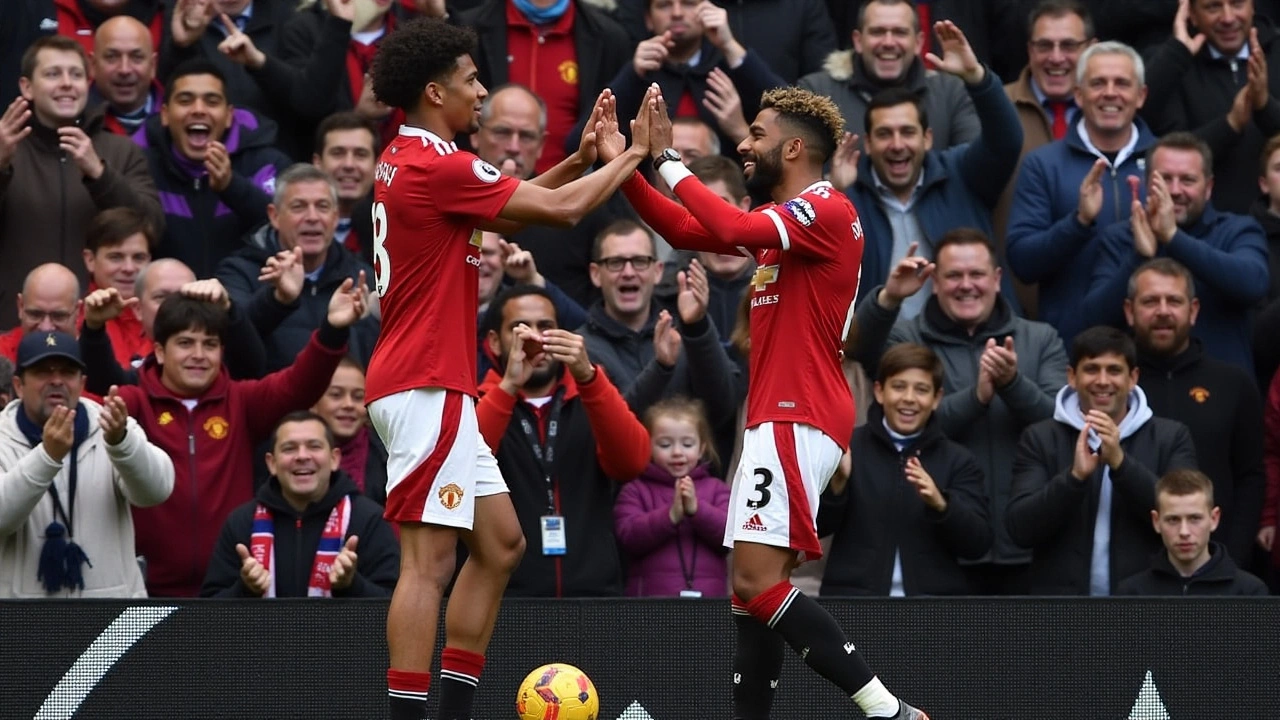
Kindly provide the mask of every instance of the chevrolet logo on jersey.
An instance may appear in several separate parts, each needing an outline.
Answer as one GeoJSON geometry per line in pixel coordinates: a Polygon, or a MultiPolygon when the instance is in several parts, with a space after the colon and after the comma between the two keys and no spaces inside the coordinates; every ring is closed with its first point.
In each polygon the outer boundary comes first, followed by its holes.
{"type": "Polygon", "coordinates": [[[753,276],[751,281],[756,291],[761,292],[765,290],[767,285],[776,281],[778,276],[779,269],[779,265],[766,265],[758,267],[753,276]]]}
{"type": "Polygon", "coordinates": [[[470,238],[469,244],[477,248],[482,247],[482,231],[478,229],[474,229],[472,234],[470,238]]]}

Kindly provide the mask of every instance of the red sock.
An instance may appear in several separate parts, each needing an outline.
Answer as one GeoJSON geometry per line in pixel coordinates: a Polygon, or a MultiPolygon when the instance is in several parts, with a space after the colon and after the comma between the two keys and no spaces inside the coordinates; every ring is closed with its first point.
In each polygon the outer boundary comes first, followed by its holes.
{"type": "Polygon", "coordinates": [[[793,594],[799,592],[789,581],[784,580],[769,588],[746,603],[746,608],[751,615],[772,628],[793,598],[793,594]]]}

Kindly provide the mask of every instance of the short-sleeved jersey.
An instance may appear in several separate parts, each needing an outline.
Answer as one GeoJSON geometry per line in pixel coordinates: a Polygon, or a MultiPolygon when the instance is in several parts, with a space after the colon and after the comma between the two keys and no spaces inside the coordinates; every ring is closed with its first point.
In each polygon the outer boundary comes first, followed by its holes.
{"type": "Polygon", "coordinates": [[[768,204],[756,209],[770,217],[778,228],[782,248],[755,249],[757,269],[748,288],[751,297],[750,320],[750,387],[748,395],[746,427],[772,421],[804,423],[817,428],[846,448],[853,430],[855,410],[841,363],[843,342],[851,326],[863,252],[863,230],[851,200],[824,181],[810,186],[796,197],[780,205],[768,204]]]}
{"type": "Polygon", "coordinates": [[[373,215],[374,267],[377,293],[380,297],[381,329],[367,372],[366,400],[371,401],[400,391],[419,388],[442,388],[477,395],[476,330],[481,239],[477,225],[495,219],[520,182],[504,175],[492,165],[421,128],[402,126],[396,139],[383,152],[375,171],[373,215]]]}

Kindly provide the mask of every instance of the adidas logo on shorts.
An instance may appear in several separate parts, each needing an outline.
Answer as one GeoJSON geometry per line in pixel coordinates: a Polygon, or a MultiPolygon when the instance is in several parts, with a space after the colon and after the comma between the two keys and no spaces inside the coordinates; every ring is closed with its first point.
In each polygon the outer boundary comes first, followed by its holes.
{"type": "Polygon", "coordinates": [[[752,515],[742,526],[742,530],[765,532],[768,528],[763,523],[758,513],[752,515]]]}

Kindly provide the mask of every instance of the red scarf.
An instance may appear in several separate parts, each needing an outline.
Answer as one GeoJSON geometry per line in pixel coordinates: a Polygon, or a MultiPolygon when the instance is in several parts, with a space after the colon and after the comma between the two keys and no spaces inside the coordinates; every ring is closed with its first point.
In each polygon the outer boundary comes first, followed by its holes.
{"type": "MultiPolygon", "coordinates": [[[[365,76],[370,70],[379,45],[384,38],[394,30],[396,24],[394,14],[388,13],[385,17],[384,34],[372,43],[366,45],[353,38],[348,43],[346,63],[353,107],[358,104],[363,90],[365,76]]],[[[388,116],[378,123],[382,145],[388,144],[396,135],[400,126],[405,123],[405,113],[399,109],[394,109],[388,116]]]]}
{"type": "Polygon", "coordinates": [[[369,453],[369,426],[366,424],[360,428],[357,434],[340,446],[341,455],[340,469],[352,477],[361,492],[365,492],[365,471],[369,453]]]}
{"type": "MultiPolygon", "coordinates": [[[[351,504],[349,496],[343,496],[332,511],[326,522],[316,553],[308,585],[307,597],[332,597],[329,573],[331,568],[342,548],[343,541],[350,522],[351,504]]],[[[251,555],[268,570],[270,577],[269,588],[263,597],[276,598],[276,582],[274,548],[274,525],[272,512],[260,503],[255,508],[250,547],[251,555]]]]}

